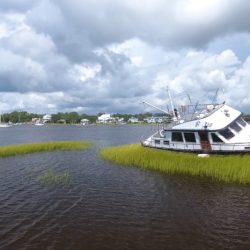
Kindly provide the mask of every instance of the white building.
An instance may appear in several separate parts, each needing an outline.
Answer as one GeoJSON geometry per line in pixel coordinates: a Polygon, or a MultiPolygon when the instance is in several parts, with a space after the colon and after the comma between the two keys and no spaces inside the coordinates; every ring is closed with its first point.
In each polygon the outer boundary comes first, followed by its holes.
{"type": "Polygon", "coordinates": [[[150,123],[163,123],[166,118],[160,117],[148,117],[144,119],[145,122],[150,123]]]}
{"type": "Polygon", "coordinates": [[[139,119],[135,117],[130,117],[132,118],[129,118],[128,122],[131,123],[139,123],[139,119]]]}
{"type": "Polygon", "coordinates": [[[126,121],[125,123],[124,118],[117,118],[117,123],[120,124],[126,124],[126,121]]]}
{"type": "Polygon", "coordinates": [[[52,117],[50,114],[45,114],[47,115],[44,115],[42,119],[43,123],[46,123],[51,121],[52,117]]]}
{"type": "Polygon", "coordinates": [[[156,121],[155,117],[148,117],[143,120],[147,123],[156,123],[156,121]]]}
{"type": "Polygon", "coordinates": [[[87,119],[81,119],[80,124],[83,125],[88,125],[89,124],[89,120],[87,119]]]}
{"type": "Polygon", "coordinates": [[[115,122],[115,118],[111,117],[111,115],[109,114],[102,114],[102,115],[98,117],[97,122],[97,123],[106,124],[115,122]]]}

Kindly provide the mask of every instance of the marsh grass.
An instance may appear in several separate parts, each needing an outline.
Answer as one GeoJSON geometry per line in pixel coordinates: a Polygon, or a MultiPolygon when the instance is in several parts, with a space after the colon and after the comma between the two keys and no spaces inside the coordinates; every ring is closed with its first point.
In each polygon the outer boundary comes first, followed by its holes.
{"type": "Polygon", "coordinates": [[[62,150],[81,150],[89,148],[91,146],[91,142],[87,141],[51,141],[49,142],[42,142],[25,144],[21,144],[5,146],[0,147],[0,158],[26,154],[49,151],[62,150]]]}
{"type": "Polygon", "coordinates": [[[170,174],[186,174],[196,176],[203,176],[211,178],[216,181],[231,182],[246,184],[250,184],[250,155],[233,155],[229,156],[217,155],[213,155],[208,158],[198,158],[197,154],[173,152],[169,151],[149,148],[143,147],[138,144],[133,144],[115,147],[104,148],[100,153],[103,158],[118,164],[135,166],[140,168],[158,170],[170,174]]]}
{"type": "Polygon", "coordinates": [[[70,176],[69,172],[65,172],[65,173],[61,175],[57,175],[54,173],[52,169],[47,169],[42,175],[38,177],[38,181],[43,184],[47,185],[56,184],[69,184],[71,180],[71,174],[70,176]]]}

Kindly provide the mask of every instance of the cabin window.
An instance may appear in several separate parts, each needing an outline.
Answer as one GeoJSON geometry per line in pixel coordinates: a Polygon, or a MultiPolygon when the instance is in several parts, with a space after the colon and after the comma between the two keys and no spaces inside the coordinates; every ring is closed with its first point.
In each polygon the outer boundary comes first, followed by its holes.
{"type": "Polygon", "coordinates": [[[223,130],[222,129],[219,133],[226,139],[229,140],[234,137],[234,135],[232,131],[228,128],[227,128],[223,130]]]}
{"type": "Polygon", "coordinates": [[[211,133],[212,141],[216,143],[220,142],[224,142],[214,133],[211,133]]]}
{"type": "Polygon", "coordinates": [[[237,121],[241,126],[245,127],[246,126],[246,122],[241,118],[240,117],[237,121]]]}
{"type": "Polygon", "coordinates": [[[168,140],[172,139],[171,138],[171,132],[167,131],[165,133],[165,138],[168,140]]]}
{"type": "Polygon", "coordinates": [[[160,144],[160,140],[155,140],[155,144],[160,144]]]}
{"type": "Polygon", "coordinates": [[[234,122],[230,125],[230,129],[231,128],[237,132],[239,132],[243,129],[235,122],[234,122]]]}
{"type": "Polygon", "coordinates": [[[172,141],[179,142],[183,142],[183,140],[182,133],[180,132],[172,132],[172,141]]]}
{"type": "Polygon", "coordinates": [[[169,141],[165,140],[163,142],[164,145],[169,145],[169,141]]]}
{"type": "Polygon", "coordinates": [[[195,134],[190,132],[186,133],[184,133],[184,137],[186,142],[196,142],[195,134]]]}

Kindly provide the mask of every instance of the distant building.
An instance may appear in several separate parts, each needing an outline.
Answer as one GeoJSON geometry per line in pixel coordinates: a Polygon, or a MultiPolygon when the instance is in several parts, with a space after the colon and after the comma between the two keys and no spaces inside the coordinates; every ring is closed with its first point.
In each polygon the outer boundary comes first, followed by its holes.
{"type": "Polygon", "coordinates": [[[64,119],[61,119],[57,120],[57,123],[66,124],[66,120],[64,119]]]}
{"type": "Polygon", "coordinates": [[[111,115],[109,114],[102,114],[102,115],[98,117],[97,122],[97,123],[102,124],[108,124],[113,123],[115,122],[115,118],[111,117],[111,115]]]}
{"type": "Polygon", "coordinates": [[[120,124],[126,124],[126,122],[125,122],[123,117],[121,118],[117,118],[117,123],[120,124]]]}
{"type": "Polygon", "coordinates": [[[128,122],[131,123],[139,123],[139,119],[135,117],[130,117],[132,118],[129,118],[128,122]]]}
{"type": "Polygon", "coordinates": [[[147,123],[151,123],[150,124],[152,123],[156,123],[156,121],[155,117],[148,117],[143,120],[147,123]]]}
{"type": "Polygon", "coordinates": [[[50,114],[47,114],[43,116],[42,121],[44,123],[46,123],[51,121],[52,117],[50,114]]]}
{"type": "Polygon", "coordinates": [[[151,124],[152,123],[164,123],[162,122],[166,121],[166,117],[148,117],[144,119],[144,121],[151,124]]]}
{"type": "Polygon", "coordinates": [[[81,119],[80,124],[83,125],[88,125],[89,124],[89,120],[87,119],[81,119]]]}

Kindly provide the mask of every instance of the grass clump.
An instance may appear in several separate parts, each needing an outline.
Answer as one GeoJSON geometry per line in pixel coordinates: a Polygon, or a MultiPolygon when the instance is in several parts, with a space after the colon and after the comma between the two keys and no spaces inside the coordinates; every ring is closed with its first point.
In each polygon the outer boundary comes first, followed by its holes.
{"type": "Polygon", "coordinates": [[[48,185],[55,184],[65,184],[69,183],[71,179],[71,174],[70,176],[69,172],[65,172],[65,173],[61,175],[56,175],[51,169],[47,169],[42,175],[38,177],[39,182],[42,182],[40,183],[48,185]]]}
{"type": "Polygon", "coordinates": [[[138,144],[131,144],[122,146],[105,148],[100,153],[103,158],[118,164],[126,165],[130,165],[146,169],[151,169],[161,171],[170,174],[186,174],[196,176],[204,176],[212,178],[214,180],[226,182],[232,182],[244,184],[250,184],[250,155],[233,155],[229,156],[217,155],[213,155],[208,158],[198,158],[196,154],[188,153],[181,153],[163,150],[149,148],[143,147],[138,144]]]}
{"type": "Polygon", "coordinates": [[[49,151],[64,150],[80,150],[89,148],[91,146],[91,142],[87,141],[52,141],[48,142],[42,142],[25,144],[21,144],[5,146],[0,147],[0,157],[7,157],[26,154],[49,151]]]}

